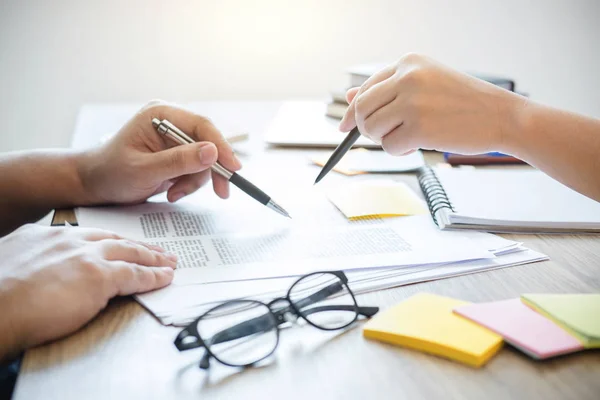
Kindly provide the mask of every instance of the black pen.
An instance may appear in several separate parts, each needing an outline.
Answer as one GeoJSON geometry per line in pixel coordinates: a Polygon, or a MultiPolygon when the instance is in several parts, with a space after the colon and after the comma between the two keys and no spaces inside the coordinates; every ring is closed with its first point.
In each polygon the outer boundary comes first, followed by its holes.
{"type": "Polygon", "coordinates": [[[361,135],[361,134],[356,126],[355,128],[351,130],[343,141],[339,144],[323,167],[315,181],[315,184],[319,182],[329,171],[335,167],[335,166],[351,148],[361,135]]]}
{"type": "MultiPolygon", "coordinates": [[[[231,172],[217,162],[211,166],[212,171],[222,176],[254,199],[276,212],[286,217],[291,218],[287,211],[280,206],[265,193],[253,184],[235,172],[231,172]]],[[[166,119],[160,120],[154,117],[151,122],[158,132],[168,137],[179,144],[190,144],[195,142],[194,140],[166,119]]]]}

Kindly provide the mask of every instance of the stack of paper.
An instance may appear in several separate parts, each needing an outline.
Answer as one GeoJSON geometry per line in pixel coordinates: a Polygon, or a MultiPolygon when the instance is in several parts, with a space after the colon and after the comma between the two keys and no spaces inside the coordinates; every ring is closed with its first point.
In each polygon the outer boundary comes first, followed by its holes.
{"type": "Polygon", "coordinates": [[[428,215],[396,218],[370,218],[351,221],[344,217],[319,190],[304,189],[301,195],[284,186],[285,191],[271,194],[293,214],[293,220],[284,219],[237,191],[225,203],[203,192],[177,204],[154,202],[128,207],[81,208],[77,212],[80,225],[113,230],[124,236],[158,245],[178,255],[179,262],[172,285],[158,291],[141,295],[136,298],[165,324],[185,324],[219,302],[240,297],[267,300],[284,294],[299,275],[320,270],[343,270],[347,272],[352,289],[358,293],[411,283],[506,267],[546,259],[545,255],[523,248],[520,244],[489,234],[474,232],[445,232],[437,229],[428,215]]]}
{"type": "MultiPolygon", "coordinates": [[[[140,302],[165,324],[184,325],[219,303],[236,298],[249,298],[267,302],[276,297],[284,296],[297,277],[284,277],[286,278],[257,279],[200,284],[175,283],[164,289],[136,296],[140,302]]],[[[422,265],[358,271],[346,271],[350,286],[356,294],[365,293],[420,282],[459,276],[476,272],[520,265],[547,259],[544,255],[521,247],[517,247],[492,259],[475,260],[467,262],[422,265]]]]}
{"type": "Polygon", "coordinates": [[[375,316],[364,327],[363,332],[365,337],[419,350],[468,364],[475,367],[480,367],[496,354],[502,345],[502,337],[479,325],[453,313],[454,308],[468,303],[463,301],[425,293],[421,293],[375,316]]]}

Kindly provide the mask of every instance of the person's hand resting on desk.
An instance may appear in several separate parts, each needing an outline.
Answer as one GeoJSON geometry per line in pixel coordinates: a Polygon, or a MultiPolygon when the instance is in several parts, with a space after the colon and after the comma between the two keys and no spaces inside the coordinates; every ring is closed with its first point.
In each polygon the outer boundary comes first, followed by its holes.
{"type": "Polygon", "coordinates": [[[394,155],[403,155],[419,148],[470,154],[498,151],[516,156],[587,196],[600,201],[600,121],[537,104],[526,98],[470,76],[455,71],[419,54],[408,54],[395,63],[375,74],[359,88],[350,89],[346,95],[350,105],[340,125],[340,130],[347,132],[357,126],[360,132],[382,146],[385,151],[394,155]]]}
{"type": "MultiPolygon", "coordinates": [[[[127,204],[143,202],[150,196],[165,191],[171,202],[193,192],[210,179],[210,166],[218,160],[230,170],[238,170],[241,166],[230,147],[219,132],[208,120],[187,111],[155,102],[144,107],[108,142],[102,146],[81,152],[49,150],[13,153],[0,156],[0,236],[7,235],[0,239],[0,309],[4,310],[0,323],[0,361],[29,347],[64,336],[80,328],[104,308],[110,298],[159,288],[170,283],[177,259],[159,248],[128,240],[110,232],[80,228],[56,228],[28,225],[9,233],[20,226],[35,221],[53,209],[106,204],[127,204]],[[167,119],[176,123],[199,143],[175,147],[156,132],[151,123],[152,118],[167,119]]],[[[215,192],[224,199],[228,196],[228,181],[214,176],[213,184],[215,192]]]]}

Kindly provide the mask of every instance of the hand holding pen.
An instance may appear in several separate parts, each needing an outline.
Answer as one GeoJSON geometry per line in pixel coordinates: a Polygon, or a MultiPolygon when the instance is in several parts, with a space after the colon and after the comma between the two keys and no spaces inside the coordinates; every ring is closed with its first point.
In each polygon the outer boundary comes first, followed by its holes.
{"type": "MultiPolygon", "coordinates": [[[[240,175],[227,169],[217,161],[211,167],[212,171],[218,175],[226,179],[254,199],[274,211],[286,217],[291,218],[287,211],[280,206],[265,193],[249,181],[244,178],[240,175]]],[[[165,119],[161,120],[153,118],[152,123],[158,132],[178,144],[184,145],[195,144],[194,140],[169,121],[165,119]]]]}
{"type": "MultiPolygon", "coordinates": [[[[77,196],[77,204],[82,206],[105,204],[134,204],[139,203],[158,193],[167,192],[167,198],[172,202],[192,193],[211,179],[211,168],[217,162],[232,175],[242,167],[230,146],[221,134],[209,120],[186,110],[159,102],[151,102],[135,114],[113,137],[98,148],[90,150],[76,156],[85,159],[81,161],[76,161],[80,176],[76,180],[84,183],[84,187],[72,196],[77,196]],[[172,122],[196,142],[182,146],[163,134],[159,134],[152,124],[153,118],[172,122]]],[[[217,172],[212,172],[214,191],[222,198],[227,198],[229,194],[229,180],[217,172]]]]}

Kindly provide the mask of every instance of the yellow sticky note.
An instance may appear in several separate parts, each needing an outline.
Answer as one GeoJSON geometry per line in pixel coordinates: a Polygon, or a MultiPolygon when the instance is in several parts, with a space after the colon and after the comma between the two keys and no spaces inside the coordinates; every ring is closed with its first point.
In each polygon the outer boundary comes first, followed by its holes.
{"type": "Polygon", "coordinates": [[[523,302],[541,314],[552,320],[581,341],[584,347],[589,348],[600,348],[600,294],[525,294],[520,297],[523,302]]]}
{"type": "Polygon", "coordinates": [[[474,367],[479,367],[483,365],[500,350],[503,342],[502,337],[491,331],[454,313],[453,308],[470,303],[459,300],[425,293],[421,293],[410,298],[385,311],[380,313],[364,325],[363,332],[365,337],[426,352],[464,363],[474,367]]]}
{"type": "Polygon", "coordinates": [[[369,217],[385,217],[415,215],[429,213],[425,204],[406,184],[401,182],[362,181],[347,183],[327,190],[327,196],[332,203],[350,220],[369,217]]]}
{"type": "MultiPolygon", "coordinates": [[[[351,168],[351,163],[349,160],[353,154],[358,153],[364,153],[369,151],[363,148],[357,148],[349,151],[343,156],[332,170],[343,174],[348,176],[352,176],[356,175],[365,174],[366,172],[362,171],[358,171],[351,168]]],[[[331,155],[332,154],[325,154],[311,157],[311,161],[317,165],[323,167],[326,163],[331,155]]]]}

